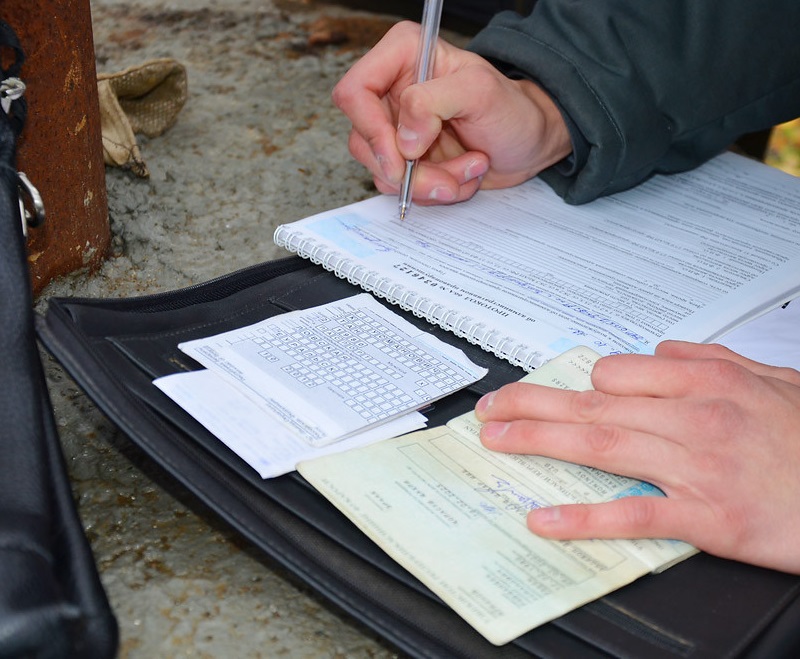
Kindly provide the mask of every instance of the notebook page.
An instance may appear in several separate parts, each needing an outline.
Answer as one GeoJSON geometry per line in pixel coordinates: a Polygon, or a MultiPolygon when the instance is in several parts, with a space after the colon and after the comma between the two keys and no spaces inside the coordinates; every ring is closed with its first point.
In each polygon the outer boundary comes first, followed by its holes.
{"type": "Polygon", "coordinates": [[[603,355],[621,352],[651,352],[662,338],[708,341],[737,326],[742,320],[774,308],[799,292],[800,284],[800,184],[784,173],[728,153],[689,173],[656,178],[635,189],[579,207],[568,206],[538,179],[508,190],[482,191],[468,202],[451,206],[419,207],[403,223],[396,218],[396,200],[385,195],[277,228],[276,242],[421,315],[528,369],[578,344],[588,345],[603,355]]]}

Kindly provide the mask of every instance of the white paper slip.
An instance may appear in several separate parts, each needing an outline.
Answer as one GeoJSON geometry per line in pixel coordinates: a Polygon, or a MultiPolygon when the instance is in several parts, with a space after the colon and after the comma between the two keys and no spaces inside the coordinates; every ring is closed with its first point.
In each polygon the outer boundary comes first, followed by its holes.
{"type": "Polygon", "coordinates": [[[800,370],[800,299],[796,299],[785,306],[779,307],[735,329],[720,339],[719,343],[753,360],[776,366],[783,366],[800,370]]]}
{"type": "Polygon", "coordinates": [[[157,379],[153,383],[260,474],[262,478],[276,477],[294,470],[298,462],[354,448],[423,428],[426,422],[425,417],[417,412],[407,414],[341,441],[322,448],[312,447],[223,378],[208,369],[179,373],[157,379]]]}
{"type": "Polygon", "coordinates": [[[249,326],[207,338],[179,344],[179,348],[207,368],[221,375],[279,420],[286,427],[313,446],[323,446],[393,418],[418,409],[483,377],[487,371],[469,361],[462,352],[417,328],[367,294],[359,295],[310,309],[286,313],[249,326]]]}

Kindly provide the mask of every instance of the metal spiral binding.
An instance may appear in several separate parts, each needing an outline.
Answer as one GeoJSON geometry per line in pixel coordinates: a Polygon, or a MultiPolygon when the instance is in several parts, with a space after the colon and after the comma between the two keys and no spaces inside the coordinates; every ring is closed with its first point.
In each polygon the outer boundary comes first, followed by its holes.
{"type": "Polygon", "coordinates": [[[508,354],[503,349],[512,340],[496,331],[487,329],[485,325],[468,316],[460,316],[454,311],[398,284],[361,264],[356,264],[351,260],[318,243],[314,239],[290,233],[285,225],[277,228],[274,234],[275,243],[323,267],[339,277],[370,292],[431,323],[439,326],[495,355],[529,371],[542,364],[543,354],[516,343],[508,354]]]}

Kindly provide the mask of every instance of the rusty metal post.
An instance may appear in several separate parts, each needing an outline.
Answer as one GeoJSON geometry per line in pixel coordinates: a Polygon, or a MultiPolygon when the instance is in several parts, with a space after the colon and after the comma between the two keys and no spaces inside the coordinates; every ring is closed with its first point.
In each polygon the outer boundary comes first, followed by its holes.
{"type": "Polygon", "coordinates": [[[30,230],[29,261],[34,293],[38,293],[52,278],[84,267],[95,268],[106,255],[110,238],[91,17],[89,0],[1,0],[0,15],[16,32],[26,55],[21,77],[27,86],[28,117],[18,149],[18,166],[40,191],[46,208],[47,220],[41,228],[30,230]]]}

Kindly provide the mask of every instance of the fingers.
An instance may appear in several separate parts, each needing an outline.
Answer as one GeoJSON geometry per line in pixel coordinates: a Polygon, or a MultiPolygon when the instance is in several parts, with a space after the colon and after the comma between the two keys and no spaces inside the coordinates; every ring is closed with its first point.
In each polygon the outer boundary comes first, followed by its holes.
{"type": "Polygon", "coordinates": [[[800,372],[790,368],[767,365],[747,358],[719,344],[700,344],[689,342],[672,340],[663,342],[656,347],[655,355],[681,359],[723,359],[739,364],[755,374],[780,379],[795,385],[800,385],[800,372]]]}
{"type": "Polygon", "coordinates": [[[556,423],[570,423],[580,425],[613,425],[641,432],[650,432],[656,422],[659,435],[678,434],[683,430],[684,422],[680,415],[687,414],[690,403],[678,400],[661,400],[656,398],[619,396],[599,391],[573,391],[526,383],[511,383],[483,397],[476,405],[475,412],[479,420],[485,422],[503,422],[521,420],[533,420],[556,423]]]}
{"type": "Polygon", "coordinates": [[[557,540],[652,538],[666,540],[681,540],[713,555],[800,574],[800,561],[795,550],[797,539],[787,527],[785,516],[772,523],[782,531],[772,537],[767,530],[743,531],[730,523],[728,516],[702,501],[685,499],[679,500],[655,496],[634,496],[599,504],[573,504],[537,509],[528,513],[527,526],[534,533],[542,537],[557,540]]]}
{"type": "Polygon", "coordinates": [[[716,555],[785,570],[800,571],[795,547],[800,537],[800,519],[796,514],[796,477],[800,456],[797,431],[800,390],[786,375],[791,369],[777,369],[752,362],[722,347],[670,342],[660,345],[655,356],[626,355],[603,358],[596,365],[592,375],[595,390],[579,392],[521,383],[510,384],[480,399],[475,411],[482,422],[481,440],[489,449],[561,459],[650,482],[662,490],[666,497],[630,497],[598,504],[573,504],[532,511],[527,520],[531,530],[544,537],[559,539],[608,538],[669,538],[683,540],[716,555]]]}
{"type": "Polygon", "coordinates": [[[714,555],[793,573],[800,574],[800,562],[796,550],[800,532],[795,519],[785,510],[776,511],[767,498],[761,505],[737,506],[733,511],[698,499],[651,496],[634,496],[597,504],[571,504],[537,509],[528,513],[527,525],[530,530],[541,537],[557,540],[654,538],[659,539],[681,540],[714,555]],[[744,519],[736,521],[737,514],[744,519]]]}
{"type": "Polygon", "coordinates": [[[348,146],[352,156],[369,170],[375,179],[379,179],[390,185],[399,186],[404,172],[405,162],[396,147],[394,122],[389,109],[379,100],[367,96],[357,110],[341,109],[347,113],[353,124],[350,134],[348,146]]]}
{"type": "Polygon", "coordinates": [[[539,87],[529,81],[512,80],[501,74],[485,60],[470,53],[444,48],[443,54],[458,62],[442,64],[450,72],[421,84],[408,87],[402,93],[399,111],[398,149],[408,158],[417,158],[424,154],[442,133],[443,126],[452,133],[463,151],[477,151],[491,155],[491,167],[487,174],[487,187],[504,187],[521,183],[566,156],[571,151],[571,142],[562,115],[550,97],[539,87]]]}
{"type": "Polygon", "coordinates": [[[408,161],[420,161],[412,192],[414,201],[421,204],[457,202],[471,197],[479,187],[496,188],[519,184],[568,154],[572,146],[562,115],[550,97],[533,82],[510,80],[483,58],[438,40],[434,78],[420,84],[413,84],[416,53],[412,46],[417,42],[419,25],[402,22],[390,30],[381,42],[354,66],[336,86],[332,94],[333,101],[350,119],[353,126],[349,144],[352,155],[369,169],[379,190],[383,192],[398,192],[408,161]]]}
{"type": "Polygon", "coordinates": [[[426,159],[418,162],[413,188],[413,196],[415,203],[423,205],[431,204],[454,203],[468,199],[479,189],[483,175],[488,168],[488,159],[485,154],[470,152],[439,162],[426,159]]]}
{"type": "Polygon", "coordinates": [[[410,22],[401,22],[390,29],[380,42],[353,66],[332,90],[332,101],[350,120],[357,139],[351,134],[351,154],[377,177],[390,184],[398,184],[402,178],[405,164],[404,159],[398,151],[395,142],[396,123],[395,108],[399,92],[413,81],[419,26],[410,22]]]}
{"type": "MultiPolygon", "coordinates": [[[[489,168],[489,159],[484,153],[466,150],[455,136],[441,129],[445,120],[438,115],[435,95],[439,93],[449,94],[452,84],[448,75],[444,76],[444,84],[435,86],[432,97],[428,92],[410,94],[414,129],[402,124],[402,116],[395,116],[406,101],[406,93],[411,87],[420,88],[426,85],[412,85],[414,57],[408,43],[416,43],[417,24],[401,23],[390,30],[381,42],[354,66],[336,86],[332,94],[333,101],[350,119],[353,126],[349,141],[349,149],[354,158],[367,167],[373,175],[377,189],[385,193],[397,193],[405,171],[406,160],[424,159],[415,176],[413,195],[416,203],[450,203],[470,198],[479,187],[481,178],[489,168]]],[[[437,60],[482,59],[441,42],[439,49],[442,54],[437,60]]],[[[445,104],[447,113],[454,112],[461,101],[445,104]]]]}
{"type": "Polygon", "coordinates": [[[752,372],[761,375],[776,371],[776,367],[769,366],[749,359],[719,344],[701,344],[685,341],[669,340],[661,343],[657,346],[655,352],[656,356],[682,360],[699,360],[708,359],[725,360],[746,368],[752,372]]]}
{"type": "Polygon", "coordinates": [[[655,356],[641,355],[618,355],[601,358],[595,365],[592,372],[592,384],[596,390],[619,396],[632,396],[662,398],[711,397],[728,397],[739,400],[751,395],[764,384],[759,379],[766,376],[794,384],[800,384],[800,374],[792,369],[773,367],[750,360],[720,345],[703,345],[684,342],[669,341],[658,345],[655,356]]]}
{"type": "Polygon", "coordinates": [[[669,350],[656,356],[646,355],[616,355],[599,359],[592,370],[592,384],[596,390],[619,396],[636,396],[666,398],[685,397],[691,393],[706,389],[712,384],[716,386],[735,377],[742,368],[733,362],[719,359],[687,359],[669,356],[669,350]]]}
{"type": "Polygon", "coordinates": [[[482,421],[481,440],[487,448],[496,451],[544,456],[586,465],[651,482],[667,493],[686,493],[699,480],[707,481],[712,475],[704,473],[709,463],[721,464],[738,453],[726,457],[725,451],[736,449],[730,445],[737,433],[749,432],[748,414],[744,407],[724,398],[707,399],[697,398],[681,399],[617,396],[598,391],[577,392],[523,383],[514,383],[482,398],[475,410],[478,419],[482,421]]]}
{"type": "Polygon", "coordinates": [[[686,443],[685,438],[693,437],[705,417],[714,413],[726,423],[735,424],[738,416],[732,413],[729,419],[717,410],[708,411],[701,403],[682,401],[620,398],[596,391],[579,392],[521,383],[514,383],[484,397],[476,407],[476,414],[483,423],[480,433],[481,442],[492,451],[544,456],[590,466],[607,471],[651,482],[667,493],[685,492],[698,475],[698,464],[692,460],[692,452],[696,447],[686,443]]]}
{"type": "Polygon", "coordinates": [[[644,433],[609,424],[605,425],[566,423],[521,420],[512,422],[488,422],[481,427],[480,440],[488,449],[508,453],[546,456],[578,464],[588,464],[596,468],[650,482],[662,489],[672,489],[676,481],[693,472],[687,449],[680,444],[644,433]],[[664,474],[662,466],[670,464],[672,473],[664,474]]]}
{"type": "MultiPolygon", "coordinates": [[[[720,522],[709,507],[697,502],[686,500],[674,500],[658,496],[633,496],[599,504],[573,504],[543,508],[531,511],[528,515],[527,524],[529,529],[540,536],[553,539],[619,539],[648,538],[682,540],[696,546],[705,544],[703,539],[709,530],[720,527],[720,522]]],[[[714,547],[717,553],[725,553],[721,547],[714,547]]]]}
{"type": "MultiPolygon", "coordinates": [[[[419,205],[450,203],[466,200],[475,194],[481,185],[482,177],[489,168],[488,158],[484,153],[466,152],[442,161],[423,160],[418,163],[414,179],[413,199],[419,205]]],[[[349,147],[351,154],[374,174],[374,182],[379,191],[385,194],[395,194],[399,192],[401,182],[392,180],[391,172],[386,171],[386,160],[376,155],[371,145],[354,130],[350,136],[349,147]],[[377,176],[373,172],[381,172],[377,176]]]]}
{"type": "Polygon", "coordinates": [[[427,152],[446,124],[463,126],[458,138],[462,151],[479,147],[481,151],[492,139],[506,142],[505,133],[513,132],[518,140],[536,109],[526,97],[520,93],[516,85],[500,74],[484,60],[471,53],[444,48],[442,53],[458,63],[441,64],[450,71],[446,74],[404,89],[400,97],[397,142],[401,153],[408,159],[417,159],[427,152]]]}

